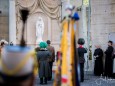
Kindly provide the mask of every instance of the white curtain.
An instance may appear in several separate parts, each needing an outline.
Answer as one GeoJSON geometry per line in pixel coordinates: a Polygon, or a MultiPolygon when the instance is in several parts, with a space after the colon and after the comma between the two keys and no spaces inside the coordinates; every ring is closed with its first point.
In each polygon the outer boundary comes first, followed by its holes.
{"type": "Polygon", "coordinates": [[[56,19],[58,19],[60,16],[60,12],[59,12],[61,1],[59,0],[39,0],[40,2],[40,6],[43,11],[50,17],[56,19]]]}

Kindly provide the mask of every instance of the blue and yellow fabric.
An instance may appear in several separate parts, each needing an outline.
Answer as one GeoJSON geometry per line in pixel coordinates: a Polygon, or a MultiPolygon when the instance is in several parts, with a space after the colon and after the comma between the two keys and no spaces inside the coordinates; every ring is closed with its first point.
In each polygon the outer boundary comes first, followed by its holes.
{"type": "Polygon", "coordinates": [[[7,75],[14,76],[19,75],[23,75],[28,73],[33,72],[35,76],[38,74],[38,66],[37,61],[36,54],[32,49],[28,47],[23,47],[25,48],[18,46],[6,46],[3,52],[0,62],[0,72],[1,72],[7,75]]]}

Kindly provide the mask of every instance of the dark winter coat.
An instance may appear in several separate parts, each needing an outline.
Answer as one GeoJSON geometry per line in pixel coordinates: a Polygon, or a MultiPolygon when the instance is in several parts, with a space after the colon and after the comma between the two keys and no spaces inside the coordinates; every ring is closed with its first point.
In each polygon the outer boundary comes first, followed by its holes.
{"type": "Polygon", "coordinates": [[[47,77],[51,76],[49,63],[48,60],[51,56],[51,53],[47,50],[41,50],[37,53],[37,57],[39,64],[39,76],[40,78],[47,77]]]}

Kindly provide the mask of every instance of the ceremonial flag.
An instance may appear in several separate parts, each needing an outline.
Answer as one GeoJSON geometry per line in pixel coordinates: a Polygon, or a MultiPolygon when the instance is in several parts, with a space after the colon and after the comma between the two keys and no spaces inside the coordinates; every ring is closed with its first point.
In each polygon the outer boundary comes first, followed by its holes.
{"type": "Polygon", "coordinates": [[[74,27],[75,21],[73,18],[71,21],[71,28],[70,28],[71,30],[70,34],[71,32],[71,41],[70,48],[71,46],[70,55],[70,59],[71,63],[70,61],[71,68],[71,72],[70,81],[70,86],[80,86],[79,80],[78,67],[79,69],[78,64],[78,58],[76,48],[76,44],[75,31],[74,27]]]}
{"type": "Polygon", "coordinates": [[[68,21],[64,21],[63,26],[63,30],[61,43],[61,47],[62,57],[62,61],[61,74],[62,77],[61,82],[61,86],[68,86],[68,62],[67,58],[69,58],[67,56],[68,52],[67,54],[68,48],[68,37],[67,39],[68,35],[68,21]]]}
{"type": "Polygon", "coordinates": [[[75,14],[71,19],[64,19],[62,23],[62,34],[61,45],[60,50],[61,48],[62,57],[61,55],[62,59],[62,63],[61,60],[58,60],[57,66],[56,75],[54,82],[54,86],[80,86],[79,80],[78,67],[79,69],[78,64],[78,58],[76,48],[76,43],[75,32],[76,34],[74,27],[75,22],[77,24],[75,21],[75,20],[79,20],[78,15],[79,14],[75,14]],[[61,77],[60,84],[58,84],[59,76],[61,77]],[[59,70],[59,67],[61,67],[61,71],[59,70]],[[59,73],[61,72],[61,74],[59,73]]]}
{"type": "Polygon", "coordinates": [[[52,85],[57,86],[67,86],[68,84],[68,69],[67,56],[68,42],[67,34],[68,32],[68,22],[64,20],[62,23],[62,35],[61,39],[60,54],[61,54],[59,58],[58,57],[57,68],[55,72],[55,75],[54,84],[52,85]]]}

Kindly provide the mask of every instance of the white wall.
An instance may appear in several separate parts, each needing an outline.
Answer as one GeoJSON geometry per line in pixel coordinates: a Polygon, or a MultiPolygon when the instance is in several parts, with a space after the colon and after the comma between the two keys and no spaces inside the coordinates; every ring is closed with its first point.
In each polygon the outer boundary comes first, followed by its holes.
{"type": "Polygon", "coordinates": [[[102,49],[105,51],[107,47],[107,43],[109,39],[109,33],[114,32],[115,32],[115,0],[91,0],[91,36],[93,47],[92,52],[94,52],[95,46],[96,45],[101,45],[102,49]]]}
{"type": "Polygon", "coordinates": [[[114,20],[115,16],[115,0],[91,0],[91,25],[92,39],[93,45],[100,44],[104,50],[106,49],[108,40],[109,33],[114,32],[115,32],[115,18],[114,20]]]}

